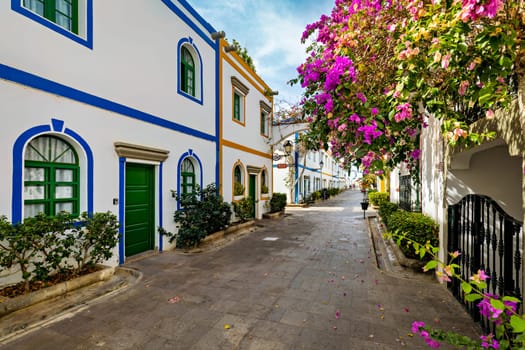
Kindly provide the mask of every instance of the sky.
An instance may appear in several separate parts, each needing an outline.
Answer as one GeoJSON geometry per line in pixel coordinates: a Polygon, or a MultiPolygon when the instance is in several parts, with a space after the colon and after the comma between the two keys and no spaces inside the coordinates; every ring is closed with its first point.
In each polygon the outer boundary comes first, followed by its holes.
{"type": "Polygon", "coordinates": [[[334,4],[335,0],[188,0],[194,9],[209,23],[218,31],[223,30],[226,34],[226,38],[231,43],[233,39],[237,40],[253,59],[257,74],[269,85],[271,89],[279,91],[279,95],[275,97],[275,103],[280,103],[294,104],[300,101],[302,90],[298,84],[291,87],[286,83],[297,76],[296,68],[306,60],[306,45],[301,44],[300,39],[306,25],[315,22],[324,14],[330,14],[334,4]]]}

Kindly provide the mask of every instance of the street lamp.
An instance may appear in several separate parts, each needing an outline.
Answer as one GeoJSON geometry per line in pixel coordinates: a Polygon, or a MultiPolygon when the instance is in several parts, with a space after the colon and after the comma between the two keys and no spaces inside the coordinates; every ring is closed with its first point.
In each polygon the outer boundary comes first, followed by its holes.
{"type": "Polygon", "coordinates": [[[291,141],[289,140],[287,140],[283,145],[284,149],[286,154],[290,155],[293,149],[293,145],[291,141]]]}

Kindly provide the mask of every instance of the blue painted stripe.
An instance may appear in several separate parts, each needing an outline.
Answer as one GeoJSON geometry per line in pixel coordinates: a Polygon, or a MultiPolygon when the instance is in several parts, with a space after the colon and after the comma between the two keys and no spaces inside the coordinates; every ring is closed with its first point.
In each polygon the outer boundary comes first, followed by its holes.
{"type": "Polygon", "coordinates": [[[208,30],[208,34],[204,32],[182,11],[170,0],[160,0],[179,17],[192,29],[208,44],[214,49],[214,41],[210,38],[209,34],[215,32],[215,29],[198,14],[187,2],[183,0],[178,0],[188,12],[190,12],[200,24],[208,30]]]}
{"type": "Polygon", "coordinates": [[[44,91],[74,100],[80,102],[110,111],[152,124],[199,138],[214,142],[216,141],[216,135],[209,134],[185,126],[129,107],[61,84],[20,70],[15,68],[0,64],[0,78],[12,81],[44,91]]]}
{"type": "Polygon", "coordinates": [[[125,241],[124,233],[125,217],[125,175],[126,157],[120,157],[119,160],[119,264],[123,264],[125,260],[124,257],[125,251],[124,247],[125,241]]]}
{"type": "Polygon", "coordinates": [[[211,33],[216,32],[215,28],[208,22],[199,14],[195,10],[186,0],[179,0],[179,1],[183,7],[191,13],[191,15],[195,17],[199,23],[200,23],[211,33]]]}

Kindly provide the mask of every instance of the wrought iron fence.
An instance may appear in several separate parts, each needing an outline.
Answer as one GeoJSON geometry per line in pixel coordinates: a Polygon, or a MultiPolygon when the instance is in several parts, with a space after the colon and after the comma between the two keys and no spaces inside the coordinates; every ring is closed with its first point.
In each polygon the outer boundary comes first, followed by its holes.
{"type": "MultiPolygon", "coordinates": [[[[485,271],[489,277],[486,292],[502,296],[513,296],[522,300],[523,283],[522,278],[522,256],[523,224],[510,216],[492,199],[486,196],[476,195],[467,195],[459,203],[448,207],[448,252],[459,251],[461,254],[456,262],[461,267],[461,277],[466,280],[480,269],[485,271]]],[[[447,285],[456,298],[463,303],[473,318],[480,323],[485,330],[490,330],[494,327],[489,321],[481,316],[475,302],[468,303],[463,300],[463,293],[459,281],[455,280],[447,285]]]]}
{"type": "Polygon", "coordinates": [[[412,187],[411,175],[403,175],[405,176],[400,176],[399,197],[399,207],[404,210],[408,211],[412,211],[412,203],[411,199],[412,187]]]}

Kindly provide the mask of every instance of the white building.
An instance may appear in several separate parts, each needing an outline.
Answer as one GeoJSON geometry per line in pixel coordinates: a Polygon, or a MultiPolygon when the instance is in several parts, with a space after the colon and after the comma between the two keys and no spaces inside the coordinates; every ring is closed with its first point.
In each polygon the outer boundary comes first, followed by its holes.
{"type": "Polygon", "coordinates": [[[284,139],[274,147],[276,155],[273,166],[274,175],[274,192],[287,193],[287,202],[297,204],[305,202],[310,197],[312,193],[324,189],[337,188],[342,189],[347,188],[350,184],[351,173],[341,167],[339,163],[330,153],[323,150],[315,151],[308,151],[302,148],[298,141],[300,132],[296,132],[284,139]]]}
{"type": "Polygon", "coordinates": [[[258,201],[257,217],[262,216],[264,201],[270,197],[261,193],[263,182],[271,189],[271,148],[265,142],[269,128],[262,130],[261,115],[270,118],[274,102],[263,92],[269,89],[263,81],[246,67],[236,54],[224,52],[222,36],[184,0],[138,1],[111,0],[107,1],[75,0],[69,2],[13,0],[0,2],[0,77],[0,114],[5,122],[0,131],[0,157],[5,163],[0,169],[0,213],[15,223],[42,211],[51,216],[64,209],[74,214],[111,211],[119,217],[121,238],[110,265],[122,264],[126,257],[150,250],[170,248],[167,238],[157,233],[157,227],[176,232],[173,214],[179,207],[171,192],[182,193],[217,182],[227,201],[232,200],[232,179],[235,166],[241,164],[247,196],[253,188],[258,201]],[[232,120],[234,93],[243,94],[242,122],[232,120]]]}
{"type": "Polygon", "coordinates": [[[272,189],[272,165],[271,140],[272,134],[271,123],[273,112],[273,92],[266,84],[244,61],[237,53],[230,48],[225,40],[221,40],[220,46],[221,64],[220,70],[222,75],[221,83],[220,138],[220,174],[221,192],[225,200],[229,202],[234,202],[246,197],[251,197],[254,201],[254,216],[259,219],[269,210],[267,203],[271,197],[272,189]],[[234,194],[234,187],[235,181],[245,189],[242,193],[234,194]]]}

